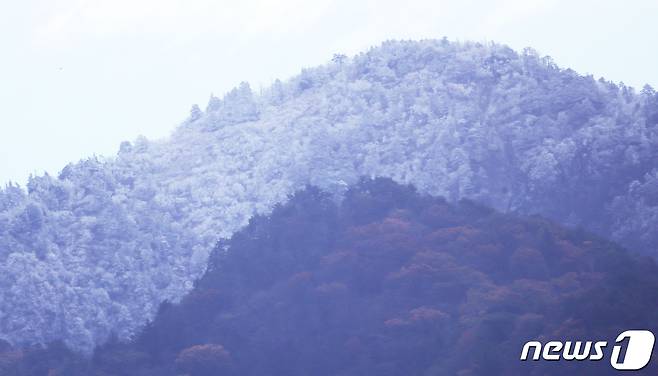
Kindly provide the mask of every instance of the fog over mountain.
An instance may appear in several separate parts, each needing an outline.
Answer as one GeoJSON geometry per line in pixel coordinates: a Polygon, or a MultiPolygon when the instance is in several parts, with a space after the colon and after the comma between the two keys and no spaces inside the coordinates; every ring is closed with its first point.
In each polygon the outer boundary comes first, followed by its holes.
{"type": "Polygon", "coordinates": [[[458,43],[441,40],[389,42],[354,57],[337,56],[324,66],[305,70],[286,82],[278,81],[262,93],[254,94],[246,83],[220,98],[212,97],[204,111],[194,106],[188,119],[165,141],[152,142],[143,138],[122,145],[116,158],[87,160],[66,166],[58,177],[44,176],[31,178],[26,191],[11,184],[0,192],[0,337],[18,344],[39,343],[62,339],[74,349],[88,351],[114,333],[121,339],[131,338],[153,316],[162,301],[179,301],[206,269],[208,257],[216,242],[243,228],[254,214],[266,214],[308,183],[339,197],[362,177],[387,177],[397,182],[414,186],[421,192],[454,200],[469,198],[507,213],[537,214],[612,238],[633,252],[658,256],[658,95],[647,86],[641,92],[561,68],[529,49],[519,53],[499,44],[458,43]]]}

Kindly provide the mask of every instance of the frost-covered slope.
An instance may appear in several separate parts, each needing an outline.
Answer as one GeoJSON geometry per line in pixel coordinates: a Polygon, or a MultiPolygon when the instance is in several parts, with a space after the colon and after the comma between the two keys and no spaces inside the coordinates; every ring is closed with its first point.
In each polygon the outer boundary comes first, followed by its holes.
{"type": "Polygon", "coordinates": [[[220,99],[212,97],[205,113],[194,107],[190,118],[165,141],[153,143],[143,139],[123,144],[117,157],[109,160],[90,160],[67,166],[58,177],[32,178],[26,194],[11,185],[0,194],[0,336],[21,344],[62,339],[75,348],[87,350],[113,332],[126,339],[154,314],[160,301],[180,299],[205,269],[208,254],[219,236],[229,237],[256,213],[264,213],[305,185],[312,184],[338,194],[361,176],[382,176],[417,186],[419,190],[453,200],[467,196],[508,212],[537,213],[608,235],[639,252],[655,253],[658,236],[658,135],[658,98],[650,87],[637,94],[631,89],[563,70],[529,50],[519,54],[502,45],[458,44],[445,41],[390,42],[351,59],[338,56],[328,65],[306,71],[285,83],[277,82],[263,94],[255,97],[245,84],[220,99]]]}

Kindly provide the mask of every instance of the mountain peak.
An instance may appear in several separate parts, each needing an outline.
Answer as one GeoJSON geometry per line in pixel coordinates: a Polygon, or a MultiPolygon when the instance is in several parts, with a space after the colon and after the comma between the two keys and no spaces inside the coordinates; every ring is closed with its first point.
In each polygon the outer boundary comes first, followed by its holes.
{"type": "Polygon", "coordinates": [[[162,301],[178,301],[205,271],[209,253],[219,239],[225,239],[246,225],[255,214],[266,214],[298,190],[312,184],[340,198],[346,187],[365,177],[386,177],[402,184],[412,184],[421,192],[455,201],[466,197],[507,213],[534,214],[610,236],[635,252],[655,255],[654,245],[658,242],[658,204],[655,199],[658,152],[658,102],[655,93],[642,92],[563,69],[529,49],[520,53],[500,44],[427,40],[419,41],[389,41],[366,52],[304,71],[255,95],[246,83],[210,103],[204,113],[197,105],[192,118],[179,127],[169,139],[158,141],[139,140],[122,148],[117,158],[84,161],[67,166],[58,179],[46,178],[27,193],[17,194],[11,186],[0,192],[0,282],[3,311],[0,317],[0,337],[16,343],[43,343],[62,338],[73,348],[89,350],[113,334],[129,339],[153,315],[162,301]]]}

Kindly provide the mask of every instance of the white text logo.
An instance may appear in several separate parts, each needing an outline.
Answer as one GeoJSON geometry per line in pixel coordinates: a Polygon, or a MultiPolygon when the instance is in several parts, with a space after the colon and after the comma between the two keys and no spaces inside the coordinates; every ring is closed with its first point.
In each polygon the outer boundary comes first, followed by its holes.
{"type": "MultiPolygon", "coordinates": [[[[523,347],[520,360],[525,361],[529,359],[536,361],[542,360],[551,361],[600,361],[606,356],[605,351],[608,344],[606,341],[551,341],[544,344],[537,341],[528,341],[523,347]]],[[[617,336],[610,358],[611,366],[618,370],[639,370],[645,367],[650,361],[655,341],[653,333],[646,330],[627,330],[617,336]]]]}

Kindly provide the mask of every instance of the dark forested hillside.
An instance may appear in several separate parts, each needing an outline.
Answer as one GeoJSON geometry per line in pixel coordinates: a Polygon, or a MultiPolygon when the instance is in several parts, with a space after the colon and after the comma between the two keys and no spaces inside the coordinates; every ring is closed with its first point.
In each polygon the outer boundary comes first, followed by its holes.
{"type": "Polygon", "coordinates": [[[558,67],[552,60],[529,49],[517,51],[496,43],[458,43],[445,40],[392,41],[353,57],[337,56],[324,66],[303,70],[299,75],[255,94],[245,83],[220,98],[212,97],[204,111],[195,106],[190,116],[167,140],[149,141],[144,138],[122,144],[116,158],[94,158],[66,166],[58,176],[33,176],[25,190],[12,184],[0,191],[0,338],[16,344],[36,344],[61,339],[71,348],[89,352],[113,333],[123,340],[133,337],[164,301],[179,301],[206,270],[209,255],[218,239],[228,239],[255,215],[266,214],[292,194],[310,184],[339,197],[362,177],[388,177],[401,184],[412,184],[421,192],[456,202],[465,197],[505,213],[538,214],[569,226],[579,226],[615,241],[635,253],[658,256],[658,97],[651,87],[638,90],[558,67]]]}
{"type": "MultiPolygon", "coordinates": [[[[6,347],[0,355],[0,368],[2,375],[286,375],[382,375],[502,375],[607,374],[613,371],[607,361],[574,363],[518,361],[523,342],[534,339],[611,340],[627,328],[658,329],[658,267],[653,260],[631,255],[616,245],[581,230],[569,230],[538,217],[522,218],[498,212],[467,200],[454,204],[417,193],[414,188],[379,179],[364,181],[348,191],[340,205],[329,195],[311,187],[295,195],[286,205],[277,206],[269,217],[257,217],[229,240],[220,242],[211,256],[209,269],[180,304],[163,304],[153,322],[131,343],[111,342],[99,348],[88,361],[55,344],[51,349],[15,350],[6,347]]],[[[644,371],[655,374],[656,362],[644,371]]]]}

